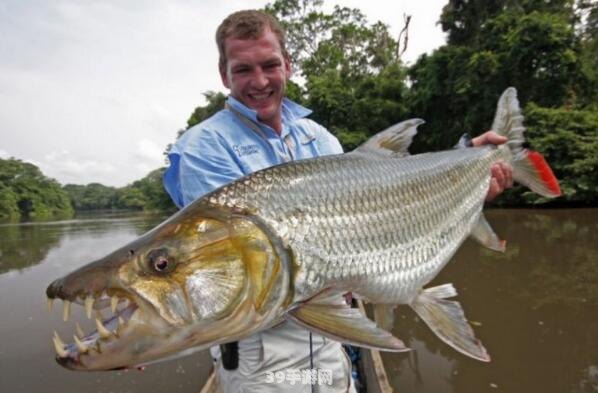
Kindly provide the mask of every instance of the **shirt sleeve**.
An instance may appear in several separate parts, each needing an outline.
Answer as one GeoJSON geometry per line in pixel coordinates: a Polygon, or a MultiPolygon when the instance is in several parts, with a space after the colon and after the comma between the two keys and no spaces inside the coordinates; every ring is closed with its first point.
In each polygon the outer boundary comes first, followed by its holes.
{"type": "Polygon", "coordinates": [[[216,133],[208,130],[200,130],[196,134],[181,141],[175,145],[168,156],[170,164],[163,177],[164,187],[179,208],[186,206],[198,198],[244,175],[234,156],[216,133]]]}

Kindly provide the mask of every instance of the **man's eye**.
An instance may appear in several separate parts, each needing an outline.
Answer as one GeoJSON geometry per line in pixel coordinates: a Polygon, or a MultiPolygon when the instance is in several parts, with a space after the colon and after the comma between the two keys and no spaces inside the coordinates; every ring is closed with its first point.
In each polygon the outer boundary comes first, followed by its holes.
{"type": "Polygon", "coordinates": [[[233,70],[234,73],[239,74],[245,73],[249,72],[249,68],[241,68],[233,70]]]}

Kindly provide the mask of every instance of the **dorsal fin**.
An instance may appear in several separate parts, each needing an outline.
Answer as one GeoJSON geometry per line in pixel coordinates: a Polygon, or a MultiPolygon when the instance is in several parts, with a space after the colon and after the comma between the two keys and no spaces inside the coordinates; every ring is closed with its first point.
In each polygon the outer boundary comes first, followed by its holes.
{"type": "Polygon", "coordinates": [[[408,150],[413,138],[417,132],[417,126],[425,123],[424,120],[415,118],[398,123],[377,134],[370,138],[363,144],[358,147],[355,151],[368,154],[377,154],[388,155],[405,156],[409,154],[408,150]]]}

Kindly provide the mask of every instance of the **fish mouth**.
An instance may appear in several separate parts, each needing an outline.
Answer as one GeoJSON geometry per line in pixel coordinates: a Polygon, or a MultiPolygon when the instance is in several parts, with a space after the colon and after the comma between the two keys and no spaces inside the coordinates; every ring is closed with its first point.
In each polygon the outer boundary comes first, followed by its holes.
{"type": "Polygon", "coordinates": [[[134,298],[122,292],[107,290],[95,295],[87,294],[75,297],[70,300],[60,293],[52,293],[52,285],[48,289],[48,311],[52,310],[55,299],[62,300],[63,321],[67,322],[70,319],[72,304],[82,306],[88,319],[94,317],[96,329],[88,332],[83,331],[80,324],[76,322],[72,342],[65,343],[55,330],[53,340],[57,363],[69,369],[88,369],[85,365],[86,361],[98,356],[118,344],[119,340],[131,330],[136,320],[140,319],[141,308],[134,298]]]}

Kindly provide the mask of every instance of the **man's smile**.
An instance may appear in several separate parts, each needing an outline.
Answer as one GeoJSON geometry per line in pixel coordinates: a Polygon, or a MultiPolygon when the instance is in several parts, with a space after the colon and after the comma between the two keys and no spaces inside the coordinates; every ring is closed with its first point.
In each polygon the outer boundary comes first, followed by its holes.
{"type": "Polygon", "coordinates": [[[263,100],[265,100],[269,98],[273,95],[274,91],[270,90],[270,91],[259,93],[249,93],[248,95],[250,99],[258,101],[263,100]]]}

